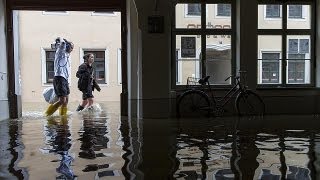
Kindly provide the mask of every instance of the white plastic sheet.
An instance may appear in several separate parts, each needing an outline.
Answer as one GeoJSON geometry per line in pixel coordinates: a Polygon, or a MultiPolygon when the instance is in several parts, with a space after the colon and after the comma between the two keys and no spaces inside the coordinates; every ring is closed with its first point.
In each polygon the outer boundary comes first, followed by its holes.
{"type": "Polygon", "coordinates": [[[53,104],[58,101],[58,97],[56,95],[54,91],[54,88],[53,87],[49,87],[45,89],[44,88],[43,94],[45,101],[49,103],[49,104],[53,104]]]}

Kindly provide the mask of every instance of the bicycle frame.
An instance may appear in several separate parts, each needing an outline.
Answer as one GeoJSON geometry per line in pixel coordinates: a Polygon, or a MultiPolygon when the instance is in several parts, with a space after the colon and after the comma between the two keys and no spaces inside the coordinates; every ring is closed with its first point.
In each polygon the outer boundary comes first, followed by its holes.
{"type": "Polygon", "coordinates": [[[208,89],[210,93],[210,96],[211,100],[215,106],[215,107],[212,108],[220,107],[224,107],[232,98],[233,97],[235,97],[239,94],[246,91],[246,87],[243,85],[241,83],[238,76],[231,76],[226,79],[227,80],[231,77],[235,78],[236,82],[236,83],[222,98],[218,100],[216,96],[214,96],[213,90],[211,88],[209,81],[207,82],[208,84],[208,89]]]}

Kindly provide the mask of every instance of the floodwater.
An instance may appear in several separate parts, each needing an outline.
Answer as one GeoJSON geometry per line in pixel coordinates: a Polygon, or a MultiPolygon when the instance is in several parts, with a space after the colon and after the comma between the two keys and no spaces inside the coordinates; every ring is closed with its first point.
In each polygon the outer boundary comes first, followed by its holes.
{"type": "Polygon", "coordinates": [[[319,127],[320,117],[316,115],[286,115],[259,117],[224,117],[200,119],[138,119],[120,116],[120,104],[116,102],[98,102],[93,111],[85,110],[79,113],[74,112],[76,104],[71,105],[67,117],[62,117],[57,115],[47,118],[42,115],[46,105],[42,104],[25,104],[22,119],[6,120],[0,122],[0,179],[82,179],[86,180],[95,179],[190,179],[214,179],[218,180],[239,179],[247,180],[254,179],[296,179],[300,180],[315,179],[320,179],[320,131],[319,127]]]}

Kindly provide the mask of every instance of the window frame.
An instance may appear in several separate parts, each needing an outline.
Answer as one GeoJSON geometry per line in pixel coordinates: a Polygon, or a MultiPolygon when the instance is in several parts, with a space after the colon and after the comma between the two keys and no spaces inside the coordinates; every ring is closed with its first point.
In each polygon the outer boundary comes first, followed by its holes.
{"type": "MultiPolygon", "coordinates": [[[[259,60],[263,60],[262,57],[263,53],[279,53],[279,69],[280,67],[279,72],[279,83],[276,84],[281,84],[282,82],[282,64],[281,62],[282,52],[278,51],[271,50],[265,49],[261,49],[259,52],[259,60]]],[[[262,67],[263,62],[262,61],[258,61],[259,70],[260,68],[261,70],[261,71],[257,71],[259,72],[258,77],[258,81],[257,85],[274,84],[276,83],[267,83],[263,84],[262,81],[263,81],[262,76],[262,68],[263,66],[262,67]]]]}
{"type": "MultiPolygon", "coordinates": [[[[46,87],[48,86],[52,86],[52,82],[48,82],[47,79],[48,79],[47,74],[47,63],[46,52],[49,51],[55,51],[48,47],[45,48],[41,47],[41,59],[42,73],[41,77],[42,81],[42,86],[46,87]]],[[[54,63],[54,60],[53,61],[54,63]]]]}
{"type": "MultiPolygon", "coordinates": [[[[225,1],[217,0],[195,0],[191,3],[196,3],[201,4],[201,17],[200,15],[201,23],[201,28],[176,28],[176,18],[179,14],[176,10],[176,5],[181,4],[186,5],[192,2],[185,0],[177,0],[172,7],[172,12],[174,12],[174,16],[172,18],[172,28],[171,32],[172,38],[171,69],[171,85],[172,89],[181,90],[187,88],[187,85],[180,84],[175,83],[178,81],[183,82],[183,80],[177,79],[176,74],[176,49],[176,36],[189,35],[196,35],[200,36],[201,40],[201,47],[200,52],[206,52],[206,41],[207,35],[229,35],[232,37],[231,42],[231,49],[232,53],[231,58],[231,73],[235,75],[236,69],[236,25],[236,1],[232,0],[223,0],[225,1]],[[231,29],[212,29],[206,27],[206,17],[208,16],[207,7],[208,4],[231,4],[231,29]]],[[[206,59],[206,53],[200,53],[200,73],[202,77],[206,74],[205,63],[206,62],[202,59],[206,59]]],[[[227,88],[231,87],[235,83],[233,78],[230,84],[222,84],[224,85],[216,84],[212,85],[212,88],[227,88]]],[[[184,17],[188,18],[184,12],[184,17]]],[[[187,8],[184,8],[185,13],[187,8]]],[[[198,18],[200,16],[194,16],[198,18]]]]}
{"type": "Polygon", "coordinates": [[[85,51],[104,51],[105,57],[105,78],[104,83],[97,83],[101,86],[109,86],[109,60],[110,62],[109,57],[109,49],[107,48],[80,48],[80,61],[79,59],[80,64],[84,63],[83,56],[85,51]]]}
{"type": "Polygon", "coordinates": [[[280,35],[282,39],[282,46],[281,48],[282,52],[281,63],[282,65],[281,84],[259,84],[259,80],[257,76],[257,88],[277,88],[308,87],[315,87],[315,74],[316,70],[315,63],[315,44],[314,40],[315,36],[315,22],[316,16],[315,7],[315,2],[308,0],[297,0],[289,2],[272,1],[264,0],[258,0],[258,6],[260,5],[277,4],[282,5],[282,29],[259,29],[257,26],[257,37],[261,35],[280,35]],[[310,83],[306,84],[295,84],[287,83],[288,74],[287,67],[287,40],[287,36],[291,36],[294,35],[301,36],[305,35],[310,36],[309,42],[310,50],[310,83]],[[310,5],[310,29],[287,29],[288,19],[288,5],[310,5]]]}

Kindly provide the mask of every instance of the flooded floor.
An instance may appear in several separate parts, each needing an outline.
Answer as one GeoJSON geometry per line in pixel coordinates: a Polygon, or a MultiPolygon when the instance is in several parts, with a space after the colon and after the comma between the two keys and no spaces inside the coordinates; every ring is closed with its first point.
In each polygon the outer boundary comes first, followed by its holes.
{"type": "Polygon", "coordinates": [[[93,111],[85,110],[79,113],[75,112],[77,104],[70,104],[68,116],[62,117],[56,114],[48,118],[43,116],[46,104],[25,104],[22,118],[14,120],[8,120],[0,121],[0,179],[82,179],[86,180],[95,179],[214,179],[218,180],[231,179],[296,179],[300,180],[309,179],[320,179],[320,128],[320,117],[315,115],[286,115],[259,117],[225,117],[198,119],[136,119],[120,116],[120,104],[116,102],[98,102],[93,111]]]}

